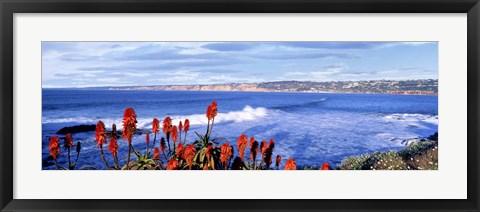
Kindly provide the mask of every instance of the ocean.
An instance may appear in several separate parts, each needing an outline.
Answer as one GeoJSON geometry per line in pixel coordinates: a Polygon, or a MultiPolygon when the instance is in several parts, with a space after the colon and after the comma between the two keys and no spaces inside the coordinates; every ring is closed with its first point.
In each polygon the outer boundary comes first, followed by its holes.
{"type": "MultiPolygon", "coordinates": [[[[274,156],[281,155],[284,161],[290,157],[294,157],[298,166],[318,166],[327,161],[334,167],[340,164],[342,160],[349,156],[388,150],[399,150],[405,147],[402,141],[413,138],[428,136],[438,131],[438,96],[418,95],[361,94],[238,92],[190,91],[156,91],[122,90],[59,89],[42,89],[42,169],[56,169],[53,160],[49,155],[48,143],[50,137],[63,127],[84,124],[95,124],[101,119],[109,130],[114,122],[121,130],[123,113],[126,107],[133,107],[137,113],[138,129],[151,129],[152,118],[157,117],[161,123],[166,116],[173,118],[173,124],[178,125],[179,120],[190,119],[191,128],[187,138],[187,143],[193,142],[197,135],[193,132],[205,133],[207,121],[205,114],[207,106],[215,99],[219,105],[212,136],[225,138],[235,147],[239,136],[244,133],[249,137],[254,136],[258,141],[275,139],[274,156]]],[[[82,141],[82,150],[77,167],[92,165],[105,169],[94,139],[94,132],[73,133],[74,142],[82,141]]],[[[145,135],[134,137],[133,145],[140,150],[145,150],[145,135]]],[[[128,142],[119,138],[119,160],[126,154],[128,142]]],[[[62,153],[58,159],[59,164],[65,166],[67,159],[63,145],[63,135],[59,135],[62,145],[62,153]]],[[[112,155],[104,147],[106,158],[113,165],[112,155]]],[[[72,152],[73,159],[77,154],[72,152]]]]}

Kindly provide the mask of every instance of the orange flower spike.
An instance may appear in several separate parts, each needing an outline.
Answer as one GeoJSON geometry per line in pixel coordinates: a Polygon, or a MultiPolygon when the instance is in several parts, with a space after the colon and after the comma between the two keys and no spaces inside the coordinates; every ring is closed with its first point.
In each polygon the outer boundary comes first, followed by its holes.
{"type": "Polygon", "coordinates": [[[152,132],[154,133],[158,133],[159,131],[159,120],[156,118],[154,118],[152,124],[152,132]]]}
{"type": "Polygon", "coordinates": [[[270,151],[273,151],[275,144],[275,142],[273,138],[271,138],[268,145],[268,148],[272,150],[270,151]]]}
{"type": "Polygon", "coordinates": [[[148,146],[150,142],[150,137],[148,132],[146,135],[146,139],[145,137],[146,141],[147,146],[148,146]]]}
{"type": "Polygon", "coordinates": [[[160,143],[160,150],[163,152],[165,152],[167,147],[166,146],[166,142],[164,138],[165,137],[162,137],[160,143]]]}
{"type": "Polygon", "coordinates": [[[171,131],[170,134],[171,132],[171,137],[174,143],[177,141],[178,137],[178,133],[177,126],[173,125],[175,126],[171,127],[171,131]]]}
{"type": "Polygon", "coordinates": [[[288,170],[296,170],[296,164],[294,159],[293,158],[289,158],[291,159],[288,159],[285,165],[285,168],[283,169],[288,170]]]}
{"type": "Polygon", "coordinates": [[[217,102],[215,101],[214,100],[211,104],[211,115],[213,119],[217,114],[218,109],[217,106],[217,102]]]}
{"type": "Polygon", "coordinates": [[[208,120],[211,120],[213,118],[212,115],[212,109],[211,105],[208,105],[206,112],[206,116],[208,120]]]}
{"type": "Polygon", "coordinates": [[[170,117],[168,116],[164,119],[163,124],[163,131],[166,136],[170,131],[171,125],[172,127],[172,121],[170,117]]]}
{"type": "Polygon", "coordinates": [[[98,147],[106,143],[106,139],[105,126],[103,122],[102,121],[98,121],[96,126],[95,135],[95,140],[97,143],[97,147],[98,147]]]}
{"type": "Polygon", "coordinates": [[[182,121],[180,121],[178,127],[178,129],[180,132],[184,130],[183,129],[182,121]]]}
{"type": "Polygon", "coordinates": [[[184,132],[188,132],[189,130],[190,125],[189,120],[190,119],[185,119],[184,124],[184,130],[183,128],[184,132]]]}
{"type": "Polygon", "coordinates": [[[250,148],[252,148],[253,144],[253,143],[255,140],[256,139],[252,136],[250,139],[250,143],[248,144],[250,144],[250,148]]]}
{"type": "Polygon", "coordinates": [[[263,140],[260,145],[260,147],[262,155],[265,155],[267,148],[267,144],[265,140],[263,140]]]}
{"type": "Polygon", "coordinates": [[[153,157],[155,160],[159,160],[160,158],[160,152],[158,148],[156,148],[154,149],[154,153],[153,157]]]}
{"type": "Polygon", "coordinates": [[[220,160],[223,165],[223,166],[227,166],[228,162],[232,156],[233,154],[232,149],[229,143],[225,143],[220,147],[221,151],[220,160]]]}
{"type": "Polygon", "coordinates": [[[172,157],[169,161],[167,166],[167,170],[177,170],[179,168],[179,164],[177,160],[173,158],[172,157]]]}
{"type": "Polygon", "coordinates": [[[183,145],[180,141],[177,147],[176,152],[177,156],[182,157],[183,157],[183,149],[184,151],[183,145]]]}
{"type": "Polygon", "coordinates": [[[269,140],[268,146],[265,151],[265,162],[268,170],[268,167],[269,169],[271,162],[272,164],[272,158],[274,146],[274,140],[273,138],[269,140]]]}
{"type": "Polygon", "coordinates": [[[330,170],[330,166],[328,162],[324,162],[321,168],[321,170],[330,170]]]}
{"type": "Polygon", "coordinates": [[[128,142],[130,142],[134,132],[136,131],[136,125],[137,121],[136,118],[136,114],[133,108],[128,108],[124,110],[123,125],[123,131],[122,129],[123,138],[130,141],[128,142]]]}
{"type": "Polygon", "coordinates": [[[247,135],[243,134],[238,138],[237,143],[238,149],[240,156],[240,158],[243,160],[244,159],[245,149],[247,145],[248,141],[247,135]]]}
{"type": "Polygon", "coordinates": [[[118,145],[116,141],[116,137],[111,137],[110,140],[108,149],[112,154],[112,155],[116,156],[118,153],[118,145]]]}
{"type": "Polygon", "coordinates": [[[51,156],[56,160],[57,157],[60,153],[60,147],[59,140],[58,136],[53,136],[50,138],[49,147],[49,151],[51,156]]]}
{"type": "Polygon", "coordinates": [[[278,155],[276,157],[276,162],[275,166],[278,167],[279,167],[281,161],[281,157],[282,156],[278,155]]]}
{"type": "Polygon", "coordinates": [[[193,162],[194,156],[195,158],[196,151],[195,146],[194,148],[193,144],[189,144],[185,149],[183,153],[183,157],[186,161],[190,169],[192,169],[193,162]]]}
{"type": "Polygon", "coordinates": [[[65,142],[64,144],[65,148],[72,148],[74,144],[73,143],[73,139],[71,134],[69,133],[68,133],[65,138],[65,142]]]}
{"type": "Polygon", "coordinates": [[[250,153],[250,158],[253,160],[257,159],[256,158],[256,156],[258,152],[258,145],[259,145],[257,141],[254,140],[252,143],[252,139],[249,141],[251,141],[250,146],[251,146],[250,153]]]}

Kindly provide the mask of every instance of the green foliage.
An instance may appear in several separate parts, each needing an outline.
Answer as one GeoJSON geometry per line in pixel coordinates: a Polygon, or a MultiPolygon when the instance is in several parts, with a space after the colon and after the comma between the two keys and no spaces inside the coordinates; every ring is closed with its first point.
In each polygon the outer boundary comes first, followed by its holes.
{"type": "Polygon", "coordinates": [[[399,151],[377,152],[370,154],[364,154],[362,155],[349,157],[343,160],[338,169],[347,170],[410,170],[421,169],[434,170],[438,169],[438,138],[438,134],[428,137],[436,140],[427,140],[416,142],[411,144],[403,150],[399,151]]]}

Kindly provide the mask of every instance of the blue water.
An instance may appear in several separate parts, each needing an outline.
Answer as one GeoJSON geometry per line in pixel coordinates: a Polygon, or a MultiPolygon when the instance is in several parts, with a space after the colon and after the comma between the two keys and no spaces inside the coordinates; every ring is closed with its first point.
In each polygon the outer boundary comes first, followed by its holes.
{"type": "MultiPolygon", "coordinates": [[[[223,137],[235,145],[238,136],[244,133],[259,140],[275,139],[276,143],[274,154],[280,154],[285,159],[294,157],[298,165],[319,165],[326,161],[336,166],[346,157],[375,151],[396,150],[404,147],[401,141],[411,138],[427,136],[438,131],[438,96],[406,95],[303,93],[208,92],[178,91],[125,91],[103,90],[75,90],[43,89],[42,131],[43,135],[43,169],[55,168],[48,152],[48,140],[57,131],[63,127],[81,124],[94,124],[101,119],[109,129],[114,122],[120,130],[124,108],[133,107],[137,114],[138,128],[150,129],[152,118],[157,117],[161,122],[165,116],[171,116],[174,124],[186,118],[190,118],[191,128],[187,138],[191,143],[196,137],[194,130],[204,134],[207,120],[204,114],[207,106],[213,100],[217,100],[219,113],[215,120],[213,137],[223,137]]],[[[99,150],[95,148],[94,132],[73,134],[75,141],[81,141],[83,146],[77,168],[86,165],[94,165],[104,169],[99,150]]],[[[137,149],[145,149],[144,136],[136,136],[133,143],[137,149]]],[[[120,155],[125,155],[127,147],[126,141],[119,139],[120,155]]],[[[58,160],[60,164],[65,164],[66,158],[64,149],[58,160]]],[[[110,153],[106,151],[106,158],[113,164],[110,153]]]]}

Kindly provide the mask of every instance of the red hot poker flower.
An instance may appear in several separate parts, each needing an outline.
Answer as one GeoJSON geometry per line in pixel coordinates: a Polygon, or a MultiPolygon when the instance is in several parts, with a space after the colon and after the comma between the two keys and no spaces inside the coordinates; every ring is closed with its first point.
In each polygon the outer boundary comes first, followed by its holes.
{"type": "Polygon", "coordinates": [[[276,157],[276,162],[275,166],[278,167],[279,167],[281,161],[281,157],[282,156],[278,155],[276,157]]]}
{"type": "Polygon", "coordinates": [[[109,144],[108,149],[112,154],[112,155],[116,156],[118,153],[118,145],[116,141],[116,137],[111,137],[110,140],[109,144]]]}
{"type": "Polygon", "coordinates": [[[272,137],[269,142],[268,147],[270,150],[271,151],[273,151],[274,147],[274,140],[272,137]]]}
{"type": "Polygon", "coordinates": [[[265,155],[266,153],[267,148],[267,144],[265,140],[263,140],[260,145],[260,147],[262,155],[265,155]]]}
{"type": "Polygon", "coordinates": [[[272,163],[272,158],[274,146],[274,139],[272,139],[274,138],[270,139],[268,146],[265,153],[265,160],[267,168],[267,169],[269,168],[271,163],[272,163]]]}
{"type": "Polygon", "coordinates": [[[177,147],[176,152],[177,156],[182,157],[183,157],[184,147],[183,149],[183,145],[180,141],[177,147]]]}
{"type": "Polygon", "coordinates": [[[296,164],[294,159],[293,158],[289,158],[291,159],[288,159],[285,165],[285,168],[283,169],[288,170],[296,170],[296,164]]]}
{"type": "Polygon", "coordinates": [[[246,135],[244,134],[243,134],[238,138],[237,143],[238,149],[240,156],[240,158],[243,160],[244,159],[245,149],[247,145],[248,139],[246,135]]]}
{"type": "Polygon", "coordinates": [[[146,143],[148,147],[150,140],[150,138],[149,133],[147,133],[146,136],[146,143]]]}
{"type": "Polygon", "coordinates": [[[122,129],[123,138],[131,142],[131,140],[133,135],[136,130],[136,124],[137,122],[136,118],[136,114],[133,108],[126,108],[124,112],[123,123],[123,131],[122,129]]]}
{"type": "Polygon", "coordinates": [[[163,124],[163,131],[166,136],[170,131],[171,125],[172,127],[172,121],[170,117],[168,116],[164,119],[163,124]]]}
{"type": "Polygon", "coordinates": [[[183,157],[186,161],[190,169],[192,169],[193,162],[194,156],[195,158],[196,151],[195,146],[194,148],[193,144],[189,144],[185,149],[183,153],[183,157]]]}
{"type": "Polygon", "coordinates": [[[177,170],[179,168],[179,164],[177,160],[173,158],[172,157],[169,161],[167,166],[167,170],[177,170]]]}
{"type": "Polygon", "coordinates": [[[65,138],[64,140],[65,140],[64,146],[66,147],[64,148],[72,148],[74,144],[73,143],[73,139],[71,134],[69,133],[68,133],[65,138]]]}
{"type": "Polygon", "coordinates": [[[104,123],[102,121],[98,121],[96,126],[95,135],[95,139],[97,143],[97,147],[102,145],[106,143],[106,132],[104,123]]]}
{"type": "Polygon", "coordinates": [[[217,108],[217,102],[215,101],[214,100],[211,104],[211,115],[213,119],[217,114],[218,109],[217,108]]]}
{"type": "Polygon", "coordinates": [[[189,120],[187,119],[185,119],[184,124],[184,131],[187,132],[189,131],[190,123],[189,125],[189,120]]]}
{"type": "Polygon", "coordinates": [[[253,143],[251,138],[250,142],[251,140],[250,147],[251,147],[250,152],[250,158],[254,161],[255,161],[257,153],[258,153],[258,147],[259,145],[257,141],[253,140],[253,143]]]}
{"type": "Polygon", "coordinates": [[[330,166],[328,162],[324,162],[321,168],[321,170],[330,170],[330,166]]]}
{"type": "Polygon", "coordinates": [[[167,147],[166,146],[166,142],[164,138],[165,137],[162,137],[160,143],[160,150],[163,152],[165,152],[167,147]]]}
{"type": "Polygon", "coordinates": [[[212,109],[211,105],[208,105],[206,112],[206,116],[208,120],[214,119],[213,118],[212,113],[212,109]]]}
{"type": "Polygon", "coordinates": [[[159,120],[156,118],[154,118],[152,124],[152,132],[154,133],[158,133],[159,131],[159,120]]]}
{"type": "Polygon", "coordinates": [[[178,137],[178,133],[177,126],[173,125],[175,126],[171,127],[171,131],[170,134],[171,132],[171,137],[174,143],[177,141],[178,137]]]}
{"type": "Polygon", "coordinates": [[[53,136],[50,138],[49,147],[49,151],[51,156],[56,160],[57,157],[60,153],[60,147],[59,140],[58,136],[53,136]]]}
{"type": "Polygon", "coordinates": [[[154,159],[159,160],[160,158],[160,152],[158,148],[155,148],[154,151],[154,156],[153,154],[154,159]]]}
{"type": "Polygon", "coordinates": [[[178,127],[178,129],[180,132],[183,131],[183,126],[182,121],[180,121],[178,127]]]}
{"type": "Polygon", "coordinates": [[[228,164],[228,162],[232,156],[233,155],[232,148],[229,143],[224,143],[221,147],[221,153],[220,158],[221,162],[225,168],[228,164]]]}
{"type": "Polygon", "coordinates": [[[206,115],[208,119],[208,120],[212,120],[217,114],[217,105],[216,101],[213,101],[207,108],[206,115]]]}

